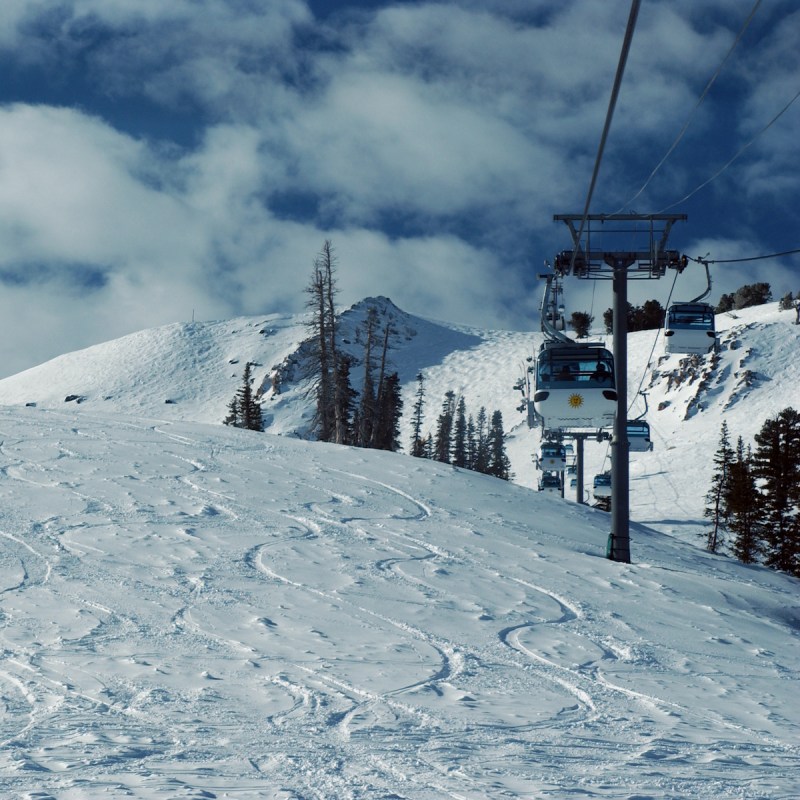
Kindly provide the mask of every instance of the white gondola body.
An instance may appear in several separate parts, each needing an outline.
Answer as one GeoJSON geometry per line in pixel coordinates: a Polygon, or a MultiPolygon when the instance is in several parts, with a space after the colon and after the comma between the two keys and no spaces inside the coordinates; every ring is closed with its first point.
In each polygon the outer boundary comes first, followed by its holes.
{"type": "Polygon", "coordinates": [[[572,428],[602,429],[613,426],[617,403],[614,375],[613,357],[609,351],[598,345],[578,345],[545,343],[537,359],[536,386],[533,399],[536,412],[544,421],[545,430],[572,428]]]}
{"type": "Polygon", "coordinates": [[[649,424],[641,420],[629,420],[627,423],[627,436],[629,444],[629,450],[632,452],[647,452],[653,450],[653,444],[651,439],[650,428],[649,424]]]}
{"type": "Polygon", "coordinates": [[[604,498],[608,498],[612,496],[611,475],[607,473],[602,473],[594,477],[593,484],[593,493],[595,497],[604,498]]]}
{"type": "Polygon", "coordinates": [[[538,458],[539,468],[544,471],[550,471],[563,472],[567,467],[566,453],[563,445],[547,442],[542,444],[540,449],[538,458]]]}
{"type": "Polygon", "coordinates": [[[542,476],[538,486],[539,491],[561,495],[561,484],[560,477],[557,475],[547,474],[542,476]]]}
{"type": "Polygon", "coordinates": [[[715,318],[713,306],[703,303],[677,303],[670,306],[667,313],[664,333],[666,354],[705,354],[716,348],[715,318]]]}

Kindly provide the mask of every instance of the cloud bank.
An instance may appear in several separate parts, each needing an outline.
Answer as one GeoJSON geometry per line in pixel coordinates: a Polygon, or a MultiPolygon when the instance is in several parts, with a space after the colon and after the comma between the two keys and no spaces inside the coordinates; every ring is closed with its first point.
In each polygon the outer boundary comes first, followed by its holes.
{"type": "MultiPolygon", "coordinates": [[[[300,310],[313,258],[327,237],[337,249],[342,303],[381,293],[413,313],[487,327],[536,328],[539,294],[535,275],[556,251],[570,246],[567,232],[552,221],[553,214],[582,212],[627,17],[618,5],[581,0],[559,3],[505,1],[327,4],[328,14],[299,0],[71,0],[7,0],[0,15],[0,64],[9,78],[0,92],[0,305],[5,326],[0,373],[9,374],[66,351],[172,320],[300,310]]],[[[677,210],[690,214],[670,243],[690,254],[735,257],[791,249],[799,190],[795,145],[800,109],[792,105],[772,127],[759,132],[797,92],[799,13],[786,1],[760,10],[673,154],[633,203],[638,212],[656,212],[694,190],[755,136],[755,140],[727,170],[677,210]]],[[[744,0],[723,0],[702,4],[662,1],[642,8],[592,211],[610,213],[629,202],[677,136],[709,78],[725,57],[752,5],[744,0]]],[[[721,270],[714,280],[717,295],[751,279],[771,280],[776,293],[793,289],[792,259],[751,269],[721,270]]],[[[568,290],[573,311],[594,301],[596,316],[612,302],[597,288],[582,283],[568,290]]],[[[668,285],[637,286],[631,301],[667,296],[668,285]]],[[[703,276],[688,274],[680,279],[687,294],[703,276]]]]}

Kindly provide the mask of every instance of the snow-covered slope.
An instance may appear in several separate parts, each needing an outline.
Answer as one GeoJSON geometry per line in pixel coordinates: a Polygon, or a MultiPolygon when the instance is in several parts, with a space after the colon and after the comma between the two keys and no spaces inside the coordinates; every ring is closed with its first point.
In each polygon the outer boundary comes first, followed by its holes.
{"type": "Polygon", "coordinates": [[[797,580],[684,545],[677,539],[634,524],[631,566],[604,559],[608,515],[488,477],[397,454],[353,449],[214,426],[102,415],[88,402],[57,409],[0,407],[0,795],[15,800],[127,798],[264,798],[286,800],[484,800],[488,798],[691,798],[695,800],[795,800],[800,773],[800,649],[797,580]]]}
{"type": "Polygon", "coordinates": [[[240,384],[243,366],[247,361],[255,362],[260,373],[294,352],[303,337],[302,321],[296,316],[270,315],[256,318],[239,318],[222,322],[179,323],[143,331],[62,356],[1,381],[0,400],[3,404],[32,404],[47,408],[63,408],[66,401],[81,405],[86,409],[107,413],[140,414],[167,419],[219,422],[225,417],[227,406],[240,384]]]}
{"type": "MultiPolygon", "coordinates": [[[[748,444],[766,420],[790,405],[800,409],[800,326],[794,325],[794,313],[779,311],[775,303],[717,316],[720,352],[703,357],[663,356],[663,339],[659,339],[653,359],[648,358],[654,335],[653,331],[633,335],[629,362],[632,398],[641,378],[650,409],[648,416],[655,445],[653,452],[631,455],[631,514],[636,520],[657,525],[659,530],[693,536],[703,533],[702,511],[713,468],[712,458],[718,446],[722,420],[727,421],[734,447],[739,435],[748,444]]],[[[634,409],[644,408],[639,402],[634,409]]]]}
{"type": "MultiPolygon", "coordinates": [[[[0,381],[0,404],[63,408],[66,402],[104,413],[140,414],[168,420],[220,423],[227,413],[228,404],[241,385],[244,364],[252,362],[255,388],[262,398],[267,433],[305,435],[313,403],[309,398],[301,344],[310,335],[304,315],[268,315],[227,321],[180,323],[143,331],[62,356],[0,381]]],[[[391,365],[410,388],[418,371],[438,366],[453,353],[463,353],[493,335],[480,331],[472,332],[410,316],[384,298],[368,298],[341,314],[340,348],[353,354],[356,364],[353,374],[353,385],[360,386],[359,362],[363,354],[362,333],[369,308],[377,311],[381,326],[391,323],[391,365]]]]}
{"type": "MultiPolygon", "coordinates": [[[[273,315],[222,322],[177,324],[142,332],[64,356],[0,381],[0,404],[64,409],[71,402],[84,411],[143,415],[163,420],[220,423],[240,383],[245,362],[254,362],[255,387],[261,392],[266,431],[284,435],[306,435],[312,409],[299,346],[308,333],[302,317],[273,315]]],[[[765,420],[787,406],[800,403],[800,364],[797,359],[800,331],[791,312],[780,312],[776,303],[718,316],[721,346],[718,356],[686,358],[663,355],[663,339],[651,331],[629,335],[629,393],[634,417],[644,409],[637,389],[647,391],[655,451],[631,456],[631,511],[633,518],[693,539],[702,528],[702,509],[722,420],[727,419],[731,434],[749,441],[765,420]]],[[[342,314],[341,343],[357,359],[352,382],[359,387],[359,361],[363,353],[361,334],[368,309],[376,308],[380,326],[391,323],[391,369],[399,371],[405,403],[401,442],[410,441],[410,421],[418,372],[425,376],[427,430],[433,431],[445,392],[451,389],[465,398],[468,412],[501,410],[508,435],[508,450],[517,484],[535,488],[538,478],[531,459],[542,434],[527,427],[525,415],[517,410],[522,396],[512,389],[541,343],[540,333],[479,330],[421,319],[399,309],[385,298],[368,298],[342,314]]],[[[586,443],[587,479],[607,467],[608,444],[586,443]]]]}

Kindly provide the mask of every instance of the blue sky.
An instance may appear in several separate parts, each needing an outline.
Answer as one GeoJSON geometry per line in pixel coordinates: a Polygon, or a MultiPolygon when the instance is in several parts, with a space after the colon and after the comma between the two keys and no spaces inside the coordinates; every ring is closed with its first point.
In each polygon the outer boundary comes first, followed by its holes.
{"type": "MultiPolygon", "coordinates": [[[[410,313],[485,327],[536,329],[541,288],[535,276],[557,251],[570,247],[567,228],[552,215],[582,212],[631,4],[596,0],[452,0],[448,2],[333,2],[289,0],[5,0],[0,11],[0,325],[0,375],[10,374],[64,352],[171,321],[302,310],[312,262],[325,239],[332,239],[338,258],[339,299],[343,306],[369,295],[385,294],[410,313]]],[[[719,175],[685,202],[671,206],[708,180],[765,126],[800,90],[800,11],[794,1],[763,3],[701,106],[696,103],[754,7],[754,0],[644,0],[591,209],[592,213],[673,211],[690,215],[674,229],[669,245],[693,256],[732,260],[800,247],[799,100],[719,175]],[[691,117],[683,138],[639,196],[632,200],[691,117]]],[[[800,289],[800,259],[795,257],[715,266],[712,299],[749,281],[767,280],[776,295],[800,289]]],[[[598,319],[611,302],[609,285],[574,281],[566,285],[567,310],[591,310],[598,319]]],[[[655,297],[666,305],[672,276],[632,287],[633,302],[655,297]]],[[[690,269],[677,281],[676,299],[695,297],[705,284],[701,269],[690,269]]]]}

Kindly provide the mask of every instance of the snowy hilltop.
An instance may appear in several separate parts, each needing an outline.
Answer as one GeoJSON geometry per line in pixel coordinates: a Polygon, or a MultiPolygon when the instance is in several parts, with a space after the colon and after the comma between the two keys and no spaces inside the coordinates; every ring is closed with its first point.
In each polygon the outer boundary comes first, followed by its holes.
{"type": "MultiPolygon", "coordinates": [[[[397,322],[392,358],[410,398],[418,370],[425,374],[432,420],[445,390],[464,393],[470,405],[501,409],[507,419],[517,484],[405,455],[304,441],[311,406],[300,370],[303,319],[278,316],[167,326],[64,356],[0,382],[0,681],[0,792],[8,798],[263,798],[273,800],[432,800],[551,797],[795,800],[800,772],[800,659],[798,581],[792,577],[700,549],[703,496],[722,419],[745,438],[794,399],[799,328],[772,306],[719,317],[721,352],[701,359],[664,358],[653,331],[631,335],[631,397],[637,399],[638,376],[647,392],[656,449],[632,455],[631,565],[605,559],[609,514],[529,488],[536,479],[530,457],[541,433],[527,428],[513,387],[540,339],[535,334],[472,330],[414,318],[381,301],[397,322]],[[260,434],[219,424],[247,361],[253,362],[269,432],[260,434]]],[[[356,353],[364,303],[350,309],[347,338],[356,353]]],[[[586,446],[593,470],[602,468],[606,444],[586,446]]]]}
{"type": "MultiPolygon", "coordinates": [[[[266,432],[307,438],[314,407],[302,344],[310,333],[303,315],[267,315],[216,322],[179,323],[140,332],[72,353],[0,381],[0,404],[49,408],[144,416],[168,421],[221,423],[240,384],[245,363],[251,362],[266,432]]],[[[640,390],[645,392],[655,451],[631,454],[631,516],[663,531],[695,538],[702,527],[702,509],[723,418],[733,434],[749,441],[767,418],[798,402],[800,326],[792,325],[794,316],[772,304],[717,315],[720,353],[703,356],[664,355],[663,337],[657,330],[629,334],[629,379],[631,418],[645,411],[640,390]]],[[[340,315],[342,347],[354,357],[354,386],[358,386],[364,322],[371,307],[383,322],[391,321],[390,363],[400,377],[405,408],[401,426],[401,445],[408,451],[417,374],[425,376],[425,431],[433,432],[445,393],[452,389],[474,413],[481,407],[502,412],[515,483],[534,488],[539,480],[532,459],[541,439],[541,430],[528,428],[526,415],[519,410],[522,397],[512,388],[525,373],[542,340],[542,333],[482,330],[422,319],[400,310],[388,298],[367,298],[340,315]]],[[[609,444],[587,444],[587,479],[609,467],[609,444]]]]}

